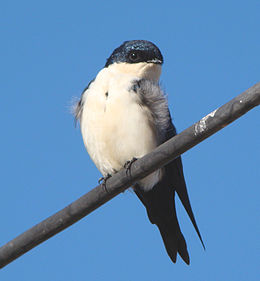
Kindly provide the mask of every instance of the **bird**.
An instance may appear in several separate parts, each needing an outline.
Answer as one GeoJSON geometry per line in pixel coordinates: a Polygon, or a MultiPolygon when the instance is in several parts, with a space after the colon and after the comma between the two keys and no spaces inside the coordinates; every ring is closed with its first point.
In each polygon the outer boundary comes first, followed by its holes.
{"type": "MultiPolygon", "coordinates": [[[[106,61],[105,65],[83,91],[81,96],[74,107],[75,122],[79,121],[84,144],[90,157],[103,176],[104,181],[109,177],[117,172],[136,159],[140,158],[153,150],[158,146],[177,134],[175,126],[173,125],[166,95],[162,89],[159,81],[164,60],[160,50],[154,43],[146,40],[130,40],[122,43],[119,47],[115,49],[106,61]]],[[[187,213],[204,248],[204,244],[192,210],[185,182],[181,157],[178,157],[170,163],[147,176],[133,185],[132,189],[145,207],[150,222],[158,227],[167,252],[172,262],[176,264],[177,254],[183,259],[186,264],[191,263],[185,239],[181,231],[176,212],[175,201],[176,192],[187,213]]]]}

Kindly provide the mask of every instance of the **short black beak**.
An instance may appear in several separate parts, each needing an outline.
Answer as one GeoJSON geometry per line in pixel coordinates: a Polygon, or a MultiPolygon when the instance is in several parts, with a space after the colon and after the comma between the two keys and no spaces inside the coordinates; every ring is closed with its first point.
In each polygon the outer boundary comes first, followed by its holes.
{"type": "Polygon", "coordinates": [[[147,63],[161,64],[163,63],[162,60],[156,58],[154,59],[148,60],[147,63]]]}

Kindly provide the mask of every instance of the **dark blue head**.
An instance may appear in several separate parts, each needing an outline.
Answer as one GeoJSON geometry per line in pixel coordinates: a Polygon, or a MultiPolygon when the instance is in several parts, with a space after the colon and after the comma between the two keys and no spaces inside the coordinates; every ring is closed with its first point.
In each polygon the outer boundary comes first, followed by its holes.
{"type": "Polygon", "coordinates": [[[130,41],[126,41],[119,47],[115,49],[111,55],[107,60],[105,67],[107,67],[112,64],[114,63],[118,63],[123,62],[132,64],[134,63],[145,62],[158,64],[162,64],[163,62],[163,57],[158,47],[151,42],[143,40],[134,40],[130,41]]]}

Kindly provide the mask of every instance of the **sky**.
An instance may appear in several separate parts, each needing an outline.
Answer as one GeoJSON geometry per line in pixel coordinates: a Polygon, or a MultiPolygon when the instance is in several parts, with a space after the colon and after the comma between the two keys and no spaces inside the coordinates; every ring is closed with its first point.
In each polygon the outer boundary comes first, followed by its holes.
{"type": "MultiPolygon", "coordinates": [[[[168,96],[169,107],[176,127],[180,132],[259,81],[260,71],[259,1],[171,1],[118,1],[19,1],[2,1],[0,11],[1,56],[0,73],[0,113],[1,127],[0,150],[0,181],[1,185],[0,208],[1,220],[0,245],[4,244],[21,233],[72,202],[96,186],[100,175],[85,150],[79,128],[75,128],[73,117],[70,113],[71,104],[104,65],[111,52],[125,40],[144,39],[152,41],[160,48],[165,60],[161,80],[162,86],[168,96]]],[[[144,208],[132,191],[126,191],[75,224],[27,253],[0,271],[0,281],[39,281],[43,280],[62,281],[105,280],[180,281],[259,280],[260,272],[259,182],[260,128],[259,108],[255,108],[227,127],[187,152],[183,156],[184,170],[191,202],[206,248],[205,252],[188,218],[177,199],[178,216],[191,258],[191,263],[189,267],[179,258],[174,265],[166,254],[158,229],[149,222],[144,208]]]]}

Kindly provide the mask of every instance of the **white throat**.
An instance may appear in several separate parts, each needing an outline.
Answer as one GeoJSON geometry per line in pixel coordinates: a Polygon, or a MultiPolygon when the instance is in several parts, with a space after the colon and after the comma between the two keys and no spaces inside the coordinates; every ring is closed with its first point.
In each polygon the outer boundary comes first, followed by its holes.
{"type": "Polygon", "coordinates": [[[127,75],[141,79],[148,79],[153,81],[158,82],[161,74],[161,65],[159,64],[141,62],[141,63],[130,64],[128,63],[115,63],[109,66],[108,68],[112,73],[117,74],[123,75],[127,75]]]}

